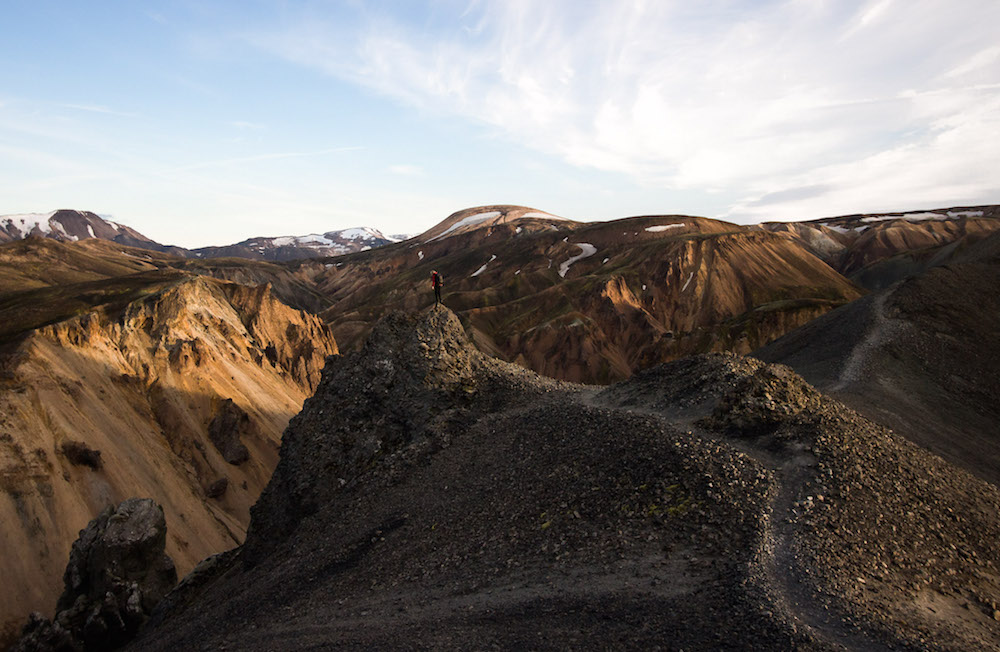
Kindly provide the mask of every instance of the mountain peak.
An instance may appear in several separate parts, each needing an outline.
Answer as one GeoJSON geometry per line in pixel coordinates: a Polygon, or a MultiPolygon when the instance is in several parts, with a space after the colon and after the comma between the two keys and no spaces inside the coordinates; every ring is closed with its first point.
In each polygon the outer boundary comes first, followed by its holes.
{"type": "Polygon", "coordinates": [[[519,220],[533,220],[547,222],[574,222],[571,220],[532,208],[514,205],[488,205],[466,209],[456,212],[418,237],[424,242],[432,242],[459,234],[490,227],[519,220]]]}

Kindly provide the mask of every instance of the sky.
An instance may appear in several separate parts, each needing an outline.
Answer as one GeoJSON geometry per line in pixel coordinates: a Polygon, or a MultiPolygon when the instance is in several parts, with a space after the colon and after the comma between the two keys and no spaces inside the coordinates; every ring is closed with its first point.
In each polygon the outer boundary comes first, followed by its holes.
{"type": "Polygon", "coordinates": [[[1000,2],[993,0],[399,0],[110,1],[0,0],[0,215],[71,208],[107,215],[160,242],[190,247],[227,244],[255,236],[299,235],[364,225],[392,234],[422,232],[461,208],[500,203],[525,205],[577,220],[603,220],[642,214],[692,214],[744,223],[1000,203],[1000,2]]]}

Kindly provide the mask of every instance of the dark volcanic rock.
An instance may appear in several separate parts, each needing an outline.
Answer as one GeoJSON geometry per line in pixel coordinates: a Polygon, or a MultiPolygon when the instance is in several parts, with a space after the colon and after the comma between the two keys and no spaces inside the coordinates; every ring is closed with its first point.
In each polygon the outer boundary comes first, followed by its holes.
{"type": "Polygon", "coordinates": [[[1000,233],[968,249],[959,262],[936,268],[834,311],[760,349],[754,355],[766,361],[789,365],[816,387],[899,434],[1000,487],[1000,331],[995,317],[1000,311],[1000,233]]]}
{"type": "Polygon", "coordinates": [[[206,562],[162,603],[133,649],[228,648],[254,650],[344,648],[527,649],[582,648],[756,649],[996,649],[1000,625],[992,616],[1000,596],[996,560],[1000,555],[1000,496],[996,489],[920,450],[816,391],[787,368],[733,355],[703,355],[663,365],[606,390],[552,381],[473,351],[455,315],[437,307],[417,317],[394,313],[380,322],[362,351],[330,359],[316,393],[284,433],[279,466],[255,510],[245,546],[206,562]]]}
{"type": "Polygon", "coordinates": [[[249,460],[249,451],[239,438],[253,426],[248,414],[230,399],[225,399],[220,405],[218,410],[209,425],[208,433],[210,440],[229,464],[238,465],[249,460]]]}
{"type": "Polygon", "coordinates": [[[221,498],[226,492],[228,488],[229,482],[228,478],[222,477],[213,482],[207,487],[205,492],[207,497],[215,499],[221,498]]]}
{"type": "MultiPolygon", "coordinates": [[[[430,310],[421,320],[397,311],[379,322],[362,351],[329,358],[318,390],[290,424],[282,441],[281,458],[269,485],[252,511],[253,519],[244,551],[246,559],[255,558],[289,533],[304,516],[315,512],[343,487],[351,483],[376,460],[412,443],[429,450],[448,445],[451,438],[466,429],[473,420],[473,413],[491,412],[505,406],[515,390],[498,385],[485,356],[471,347],[456,316],[443,307],[430,310]]],[[[534,396],[557,384],[553,381],[544,381],[526,391],[534,396]]]]}
{"type": "Polygon", "coordinates": [[[805,383],[788,367],[780,365],[768,365],[761,367],[732,386],[722,397],[712,414],[703,421],[706,426],[723,429],[738,437],[753,437],[770,434],[776,431],[792,417],[809,408],[814,409],[820,405],[821,394],[805,383]]]}
{"type": "Polygon", "coordinates": [[[98,450],[92,449],[83,442],[73,441],[67,441],[61,445],[61,451],[72,464],[79,466],[86,466],[94,470],[98,470],[102,467],[101,452],[98,450]]]}
{"type": "Polygon", "coordinates": [[[72,548],[64,577],[65,589],[57,604],[57,614],[52,622],[34,613],[14,651],[66,650],[104,650],[119,647],[132,638],[157,604],[176,583],[177,577],[173,562],[164,552],[166,527],[162,509],[151,500],[131,498],[114,507],[108,507],[83,530],[72,548]]]}

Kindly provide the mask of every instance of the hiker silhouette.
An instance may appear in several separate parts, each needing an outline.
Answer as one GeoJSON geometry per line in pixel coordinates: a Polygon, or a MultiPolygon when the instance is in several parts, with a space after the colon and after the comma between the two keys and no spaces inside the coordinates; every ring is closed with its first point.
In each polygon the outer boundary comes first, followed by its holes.
{"type": "Polygon", "coordinates": [[[431,276],[431,283],[434,291],[435,299],[435,305],[441,304],[441,288],[443,284],[443,277],[436,271],[432,271],[431,276]]]}

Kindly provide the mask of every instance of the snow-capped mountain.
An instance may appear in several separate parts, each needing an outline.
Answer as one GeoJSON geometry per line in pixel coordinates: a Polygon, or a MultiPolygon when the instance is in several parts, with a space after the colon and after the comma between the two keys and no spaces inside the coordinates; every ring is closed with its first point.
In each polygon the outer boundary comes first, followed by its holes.
{"type": "Polygon", "coordinates": [[[336,256],[367,250],[400,241],[400,239],[392,236],[386,236],[376,229],[368,227],[351,228],[301,236],[264,237],[252,238],[232,245],[217,247],[206,247],[193,250],[192,254],[198,257],[239,257],[273,261],[336,256]]]}
{"type": "Polygon", "coordinates": [[[185,255],[184,249],[158,243],[129,227],[106,219],[92,212],[61,209],[45,213],[32,213],[0,216],[0,243],[22,239],[32,236],[43,237],[70,242],[94,238],[112,241],[126,245],[181,255],[185,255]]]}

